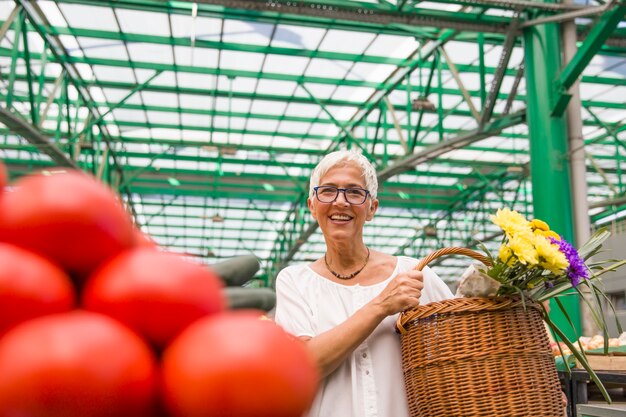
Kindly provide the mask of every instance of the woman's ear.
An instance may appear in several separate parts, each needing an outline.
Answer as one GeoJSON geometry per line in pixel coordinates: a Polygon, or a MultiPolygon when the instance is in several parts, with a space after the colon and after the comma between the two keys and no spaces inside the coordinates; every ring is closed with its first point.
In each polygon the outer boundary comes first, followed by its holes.
{"type": "Polygon", "coordinates": [[[313,219],[317,220],[316,216],[316,212],[314,204],[310,197],[308,198],[307,199],[307,204],[310,211],[313,219]]]}
{"type": "Polygon", "coordinates": [[[372,199],[367,213],[366,220],[366,221],[370,221],[373,219],[378,207],[379,203],[377,199],[372,199]]]}

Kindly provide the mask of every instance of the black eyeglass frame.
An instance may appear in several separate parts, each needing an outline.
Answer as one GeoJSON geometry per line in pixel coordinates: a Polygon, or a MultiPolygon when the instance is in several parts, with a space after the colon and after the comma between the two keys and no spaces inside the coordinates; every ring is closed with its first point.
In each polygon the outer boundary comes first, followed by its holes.
{"type": "Polygon", "coordinates": [[[339,192],[343,192],[345,200],[351,205],[361,205],[365,203],[368,196],[371,197],[371,193],[366,189],[358,187],[341,188],[333,186],[317,186],[313,188],[316,197],[318,201],[325,204],[329,204],[335,202],[339,196],[339,192]],[[357,190],[365,192],[365,195],[361,203],[353,203],[349,201],[347,195],[346,197],[346,192],[350,190],[357,190]],[[330,201],[322,201],[318,195],[318,191],[320,188],[325,189],[335,189],[336,193],[335,197],[330,201]]]}

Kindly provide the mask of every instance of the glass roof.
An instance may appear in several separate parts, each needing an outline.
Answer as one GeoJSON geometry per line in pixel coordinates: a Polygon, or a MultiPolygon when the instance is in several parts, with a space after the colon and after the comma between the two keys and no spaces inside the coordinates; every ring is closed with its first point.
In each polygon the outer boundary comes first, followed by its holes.
{"type": "MultiPolygon", "coordinates": [[[[525,123],[526,97],[522,36],[510,29],[514,20],[529,25],[541,17],[561,21],[576,12],[580,46],[599,15],[588,12],[605,2],[579,1],[572,4],[484,0],[446,1],[385,0],[375,1],[248,1],[74,0],[0,2],[0,92],[4,106],[23,122],[34,126],[50,145],[37,148],[31,138],[18,135],[7,123],[1,124],[0,155],[15,177],[63,162],[49,152],[53,146],[73,162],[117,188],[125,198],[141,228],[163,246],[209,263],[251,252],[263,261],[258,284],[270,285],[278,269],[291,262],[309,262],[324,254],[324,241],[307,211],[308,179],[313,167],[329,150],[360,148],[380,170],[400,165],[400,172],[381,181],[379,213],[364,231],[367,246],[390,253],[420,257],[431,250],[446,246],[475,247],[479,240],[496,249],[500,238],[488,215],[506,205],[532,217],[532,185],[529,176],[529,139],[525,123]],[[467,135],[467,145],[434,154],[437,146],[467,135]],[[491,116],[480,132],[482,112],[488,99],[496,99],[491,116]],[[404,163],[411,155],[424,155],[414,163],[404,163]]],[[[624,98],[626,91],[626,33],[622,24],[606,29],[607,38],[583,70],[580,85],[591,223],[617,222],[624,216],[624,180],[620,161],[626,153],[624,98]]],[[[451,257],[437,264],[437,272],[452,284],[469,262],[451,257]]]]}

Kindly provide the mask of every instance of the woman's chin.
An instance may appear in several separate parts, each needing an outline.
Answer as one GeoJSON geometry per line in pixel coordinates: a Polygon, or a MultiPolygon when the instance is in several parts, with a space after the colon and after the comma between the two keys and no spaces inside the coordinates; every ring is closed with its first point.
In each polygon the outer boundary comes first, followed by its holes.
{"type": "Polygon", "coordinates": [[[331,227],[326,230],[324,234],[332,240],[351,239],[355,238],[355,230],[349,225],[341,226],[343,225],[331,225],[331,227]]]}

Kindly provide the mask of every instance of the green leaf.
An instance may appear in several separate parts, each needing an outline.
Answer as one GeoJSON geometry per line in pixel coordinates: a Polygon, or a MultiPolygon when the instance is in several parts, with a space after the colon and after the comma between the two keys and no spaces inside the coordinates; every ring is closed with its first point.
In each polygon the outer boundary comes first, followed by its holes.
{"type": "MultiPolygon", "coordinates": [[[[604,346],[604,354],[608,354],[608,348],[609,332],[605,320],[602,321],[602,326],[599,327],[602,329],[604,342],[603,344],[604,346]]],[[[602,316],[603,317],[605,316],[604,315],[598,292],[603,292],[598,290],[595,286],[591,287],[593,294],[600,309],[602,316]]],[[[582,293],[581,296],[582,298],[582,293]]]]}
{"type": "Polygon", "coordinates": [[[512,287],[519,293],[522,303],[522,305],[525,312],[527,308],[525,301],[526,297],[525,295],[520,288],[516,287],[512,287]]]}
{"type": "Polygon", "coordinates": [[[596,269],[602,269],[603,265],[604,265],[611,262],[616,263],[620,262],[622,260],[618,259],[614,259],[610,259],[598,260],[598,261],[586,263],[587,266],[591,269],[591,268],[596,269]]]}
{"type": "Polygon", "coordinates": [[[568,281],[555,285],[552,289],[548,289],[542,294],[538,294],[536,299],[538,302],[542,302],[554,297],[561,295],[564,292],[572,288],[572,283],[568,279],[568,281]]]}
{"type": "MultiPolygon", "coordinates": [[[[563,332],[551,321],[546,321],[548,324],[562,341],[565,343],[572,352],[572,353],[588,373],[591,379],[596,385],[601,392],[607,403],[611,404],[612,400],[608,393],[606,389],[594,371],[590,366],[584,354],[577,350],[571,342],[567,338],[563,332]]],[[[564,362],[568,362],[564,358],[564,362]]]]}
{"type": "MultiPolygon", "coordinates": [[[[567,372],[571,375],[571,370],[566,356],[563,351],[560,343],[556,343],[558,348],[562,358],[563,358],[563,362],[567,372]]],[[[543,304],[538,304],[540,305],[543,312],[543,318],[544,320],[551,328],[555,326],[555,325],[550,318],[546,309],[543,304]]],[[[553,333],[554,335],[554,330],[553,333]]]]}
{"type": "Polygon", "coordinates": [[[615,318],[616,323],[616,327],[619,334],[623,333],[623,330],[618,318],[616,311],[612,303],[608,297],[602,290],[595,287],[595,284],[591,283],[590,284],[597,292],[597,294],[599,294],[606,300],[612,311],[615,318]]]}
{"type": "Polygon", "coordinates": [[[489,250],[482,241],[478,241],[477,245],[486,255],[490,260],[492,263],[496,263],[494,261],[494,258],[489,250]]]}
{"type": "MultiPolygon", "coordinates": [[[[572,330],[576,336],[578,336],[576,330],[576,328],[571,320],[567,311],[563,305],[558,297],[555,297],[554,299],[557,305],[563,314],[563,315],[569,324],[572,330]]],[[[582,351],[582,346],[581,349],[582,351]]]]}
{"type": "Polygon", "coordinates": [[[589,239],[578,251],[580,257],[586,260],[587,259],[592,256],[592,254],[600,248],[603,243],[611,234],[607,228],[601,228],[594,233],[589,239]]]}
{"type": "Polygon", "coordinates": [[[625,264],[626,264],[626,260],[622,260],[620,261],[615,263],[607,267],[603,267],[600,271],[593,274],[589,279],[595,279],[604,274],[608,272],[613,272],[617,270],[617,269],[625,264]]]}
{"type": "Polygon", "coordinates": [[[602,306],[598,297],[594,290],[589,281],[585,280],[579,286],[575,288],[578,293],[583,301],[588,307],[592,315],[594,321],[597,327],[603,329],[607,328],[604,318],[602,306]],[[579,288],[582,284],[590,287],[590,291],[589,295],[593,295],[596,302],[596,307],[592,306],[588,299],[579,288]],[[599,309],[600,313],[596,310],[596,308],[599,309]]]}
{"type": "MultiPolygon", "coordinates": [[[[557,346],[561,355],[565,367],[569,375],[570,373],[571,376],[571,371],[568,359],[563,350],[560,343],[557,343],[557,346]]],[[[552,330],[553,334],[556,334],[553,329],[556,325],[552,321],[549,316],[545,308],[542,304],[540,304],[543,310],[543,316],[544,320],[552,330]]]]}

